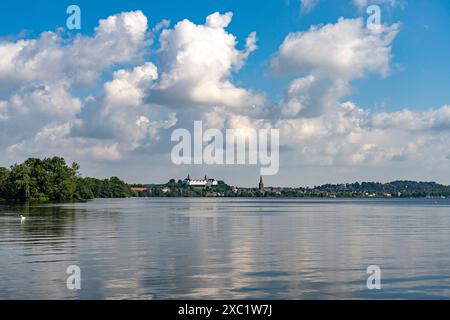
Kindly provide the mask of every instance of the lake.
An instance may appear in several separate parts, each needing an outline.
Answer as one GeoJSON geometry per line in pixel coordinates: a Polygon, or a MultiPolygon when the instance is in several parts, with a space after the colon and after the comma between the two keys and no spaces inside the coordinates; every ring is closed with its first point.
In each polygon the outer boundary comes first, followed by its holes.
{"type": "Polygon", "coordinates": [[[149,198],[96,200],[85,203],[16,206],[0,205],[0,299],[446,299],[450,298],[450,200],[309,200],[293,199],[267,200],[239,199],[149,198]],[[367,268],[370,264],[381,267],[381,290],[367,289],[367,268]],[[81,290],[67,289],[67,268],[72,265],[80,266],[81,273],[81,290]],[[20,222],[20,213],[28,217],[25,223],[20,222]]]}

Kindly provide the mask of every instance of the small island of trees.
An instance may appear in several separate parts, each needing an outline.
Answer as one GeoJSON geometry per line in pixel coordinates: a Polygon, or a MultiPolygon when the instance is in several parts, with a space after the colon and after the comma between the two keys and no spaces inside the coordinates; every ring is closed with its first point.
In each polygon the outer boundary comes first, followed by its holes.
{"type": "Polygon", "coordinates": [[[117,198],[130,197],[134,194],[126,183],[116,177],[102,180],[94,178],[82,177],[79,173],[80,166],[74,162],[69,166],[62,157],[52,157],[43,159],[31,158],[20,164],[15,164],[9,169],[0,167],[0,199],[4,200],[25,202],[30,201],[74,201],[89,200],[95,198],[117,198]]]}

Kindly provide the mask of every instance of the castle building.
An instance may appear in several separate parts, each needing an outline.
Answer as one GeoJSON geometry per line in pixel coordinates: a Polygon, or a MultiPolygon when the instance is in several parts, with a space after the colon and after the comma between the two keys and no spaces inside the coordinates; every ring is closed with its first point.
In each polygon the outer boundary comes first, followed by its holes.
{"type": "Polygon", "coordinates": [[[208,187],[217,186],[219,182],[214,179],[208,179],[206,175],[205,175],[204,179],[191,179],[189,174],[188,177],[183,181],[184,185],[198,187],[208,187]]]}

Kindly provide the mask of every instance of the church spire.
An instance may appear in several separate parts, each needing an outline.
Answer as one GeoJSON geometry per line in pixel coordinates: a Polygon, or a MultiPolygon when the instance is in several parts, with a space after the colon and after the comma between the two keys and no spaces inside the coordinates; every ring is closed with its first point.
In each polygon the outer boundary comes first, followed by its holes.
{"type": "Polygon", "coordinates": [[[264,190],[264,185],[263,178],[261,175],[259,185],[259,189],[262,193],[264,190]]]}

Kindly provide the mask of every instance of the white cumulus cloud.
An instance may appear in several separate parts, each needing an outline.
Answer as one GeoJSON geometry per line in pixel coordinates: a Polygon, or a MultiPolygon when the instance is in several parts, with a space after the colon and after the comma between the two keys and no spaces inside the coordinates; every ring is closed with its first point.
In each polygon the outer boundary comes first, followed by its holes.
{"type": "Polygon", "coordinates": [[[166,29],[162,31],[160,38],[161,47],[159,48],[160,68],[160,78],[157,86],[153,87],[149,97],[150,101],[173,106],[202,105],[212,106],[217,105],[223,105],[231,107],[242,107],[254,104],[262,104],[264,98],[260,95],[234,85],[231,80],[232,72],[240,69],[250,55],[256,48],[256,33],[252,33],[247,37],[244,50],[236,49],[238,43],[236,37],[224,30],[232,21],[232,13],[221,14],[215,13],[207,17],[205,25],[197,25],[186,19],[176,24],[173,29],[166,29]]]}

